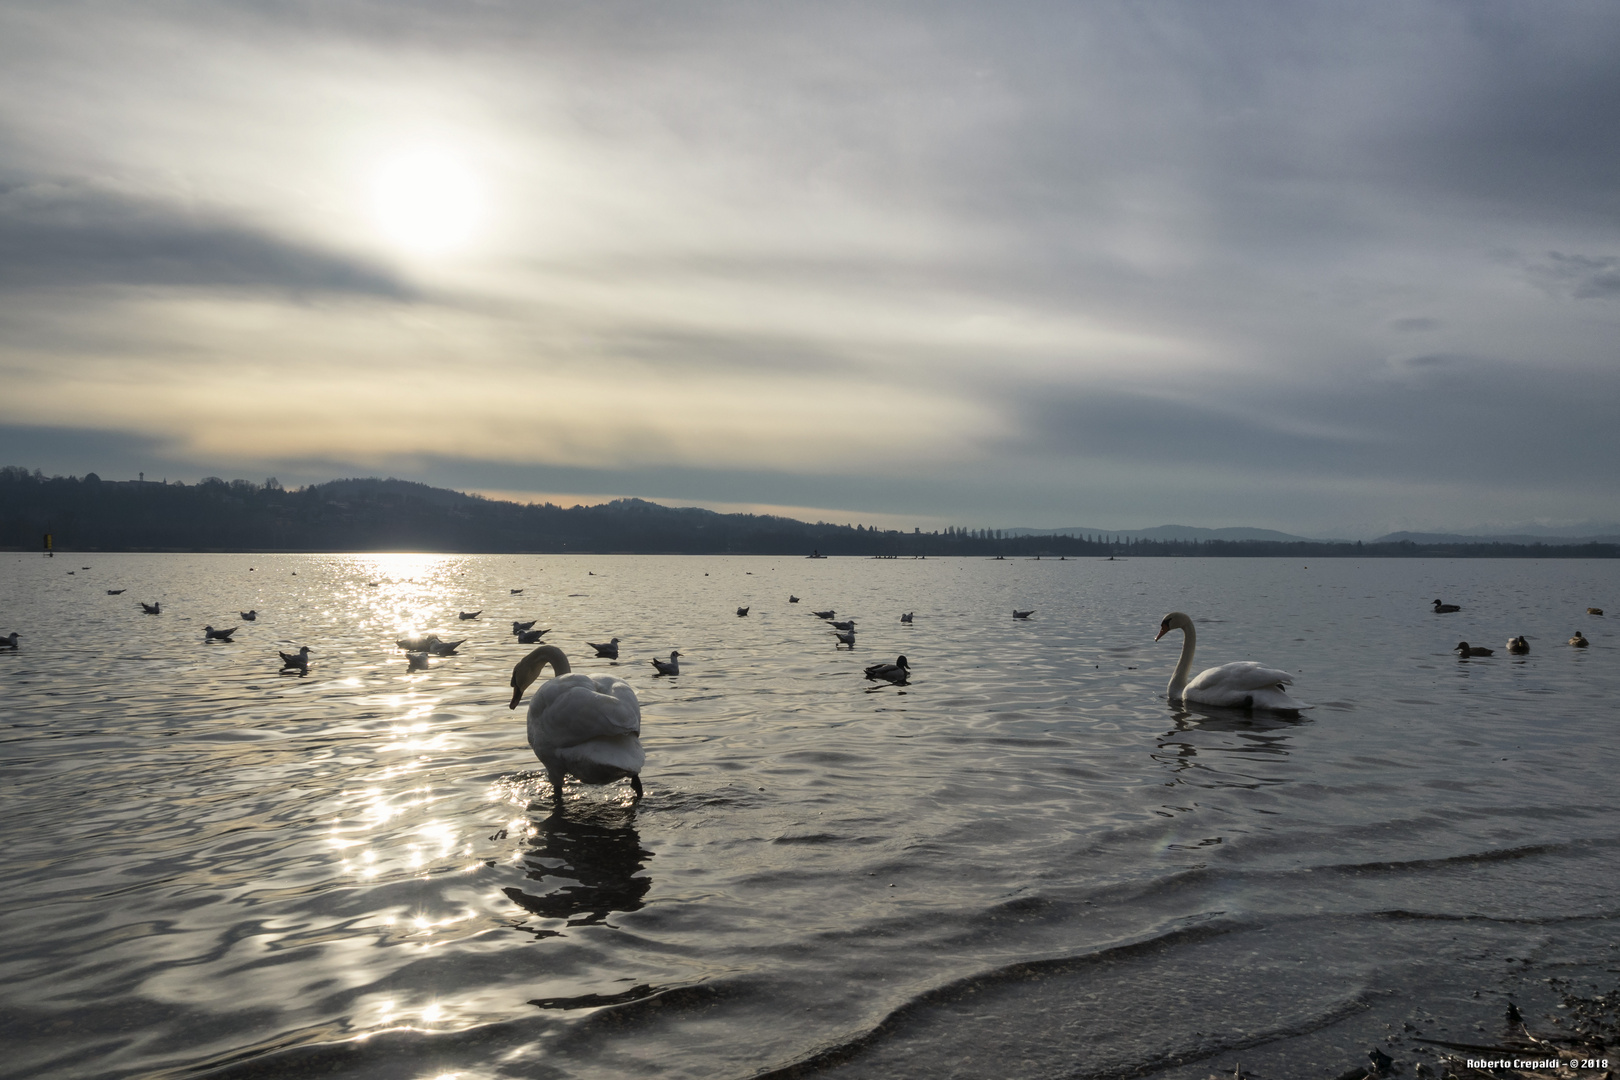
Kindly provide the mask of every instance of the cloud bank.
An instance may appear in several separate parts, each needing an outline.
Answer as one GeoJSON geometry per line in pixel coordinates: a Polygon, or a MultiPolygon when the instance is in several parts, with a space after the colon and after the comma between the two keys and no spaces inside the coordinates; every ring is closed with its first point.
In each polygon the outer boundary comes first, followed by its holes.
{"type": "Polygon", "coordinates": [[[1067,4],[589,5],[567,6],[331,3],[16,4],[0,11],[0,443],[8,461],[57,472],[277,475],[286,483],[381,471],[476,490],[802,508],[884,523],[1131,527],[1173,520],[1343,536],[1504,520],[1620,517],[1613,414],[1620,403],[1620,147],[1611,136],[1620,104],[1620,10],[1596,2],[1532,11],[1513,4],[1067,4]],[[379,216],[378,176],[429,151],[472,178],[453,194],[424,182],[379,216]],[[480,226],[460,247],[428,249],[410,231],[460,210],[480,226]]]}

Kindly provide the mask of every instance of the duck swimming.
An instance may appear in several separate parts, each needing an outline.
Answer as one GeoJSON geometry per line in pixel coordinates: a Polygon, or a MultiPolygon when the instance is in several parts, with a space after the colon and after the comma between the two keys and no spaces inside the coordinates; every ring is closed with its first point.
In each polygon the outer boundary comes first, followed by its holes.
{"type": "Polygon", "coordinates": [[[865,677],[869,680],[883,680],[896,685],[905,685],[909,677],[909,665],[907,659],[904,655],[900,655],[894,663],[886,663],[871,665],[864,669],[865,677]]]}
{"type": "Polygon", "coordinates": [[[1449,604],[1445,604],[1437,597],[1434,601],[1433,611],[1436,613],[1445,613],[1456,612],[1461,610],[1459,605],[1449,604]]]}
{"type": "Polygon", "coordinates": [[[1574,634],[1568,641],[1568,645],[1579,648],[1584,648],[1589,646],[1589,640],[1585,639],[1581,631],[1577,630],[1574,634]]]}
{"type": "Polygon", "coordinates": [[[1470,646],[1465,640],[1458,643],[1454,651],[1459,652],[1462,657],[1488,657],[1493,655],[1493,650],[1489,648],[1470,646]]]}
{"type": "Polygon", "coordinates": [[[1521,635],[1515,638],[1510,638],[1506,644],[1507,651],[1512,654],[1521,655],[1528,654],[1530,647],[1525,637],[1521,635]]]}

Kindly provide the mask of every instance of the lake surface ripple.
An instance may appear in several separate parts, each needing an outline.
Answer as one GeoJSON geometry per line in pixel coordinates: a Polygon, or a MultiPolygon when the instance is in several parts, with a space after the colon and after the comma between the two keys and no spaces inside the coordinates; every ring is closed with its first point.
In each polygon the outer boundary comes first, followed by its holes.
{"type": "Polygon", "coordinates": [[[1337,1075],[1406,1024],[1438,1040],[1490,1041],[1508,994],[1529,1011],[1553,1003],[1545,978],[1610,981],[1618,964],[1620,640],[1589,605],[1620,613],[1620,563],[1609,561],[873,560],[704,556],[0,555],[0,632],[20,631],[21,651],[0,654],[3,863],[3,1075],[39,1077],[1008,1077],[1154,1075],[1191,1080],[1236,1064],[1285,1076],[1337,1075]],[[568,787],[560,814],[508,700],[514,621],[534,619],[583,671],[624,677],[642,699],[647,798],[633,806],[626,786],[568,787]],[[1295,693],[1318,707],[1297,719],[1179,709],[1163,697],[1180,636],[1153,643],[1160,616],[1178,608],[1198,619],[1201,667],[1251,657],[1296,673],[1295,693]],[[422,630],[467,640],[458,654],[411,673],[395,639],[422,630]],[[863,666],[908,656],[911,686],[867,683],[863,666]],[[857,647],[845,650],[812,610],[858,619],[857,647]],[[277,653],[311,646],[309,674],[281,674],[277,653]],[[589,658],[584,642],[622,638],[619,664],[589,658]],[[234,626],[254,608],[232,643],[203,643],[203,625],[234,626]],[[682,652],[680,677],[656,678],[648,658],[682,652]],[[1462,661],[1451,651],[1460,639],[1497,648],[1496,657],[1462,661]],[[1529,656],[1506,656],[1502,641],[1528,636],[1529,656]],[[1436,595],[1464,610],[1434,615],[1436,595]]]}

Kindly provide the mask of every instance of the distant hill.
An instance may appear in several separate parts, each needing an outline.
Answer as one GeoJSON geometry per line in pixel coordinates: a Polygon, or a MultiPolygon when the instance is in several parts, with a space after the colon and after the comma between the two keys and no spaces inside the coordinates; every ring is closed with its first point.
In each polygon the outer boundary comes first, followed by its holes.
{"type": "Polygon", "coordinates": [[[1304,542],[1320,542],[1308,538],[1267,529],[1232,527],[1215,529],[1169,524],[1146,529],[1132,530],[1105,530],[1081,527],[1064,527],[1044,530],[1020,528],[1005,530],[1009,535],[1086,537],[1097,536],[1128,538],[1132,540],[1183,541],[1198,540],[1304,542]]]}
{"type": "Polygon", "coordinates": [[[1166,526],[1138,531],[956,529],[905,532],[749,514],[722,514],[699,508],[675,508],[630,497],[591,507],[512,503],[395,479],[345,479],[288,491],[279,484],[209,478],[195,484],[102,480],[96,475],[56,478],[8,465],[0,468],[0,550],[35,551],[47,533],[63,551],[198,551],[564,553],[835,555],[889,558],[956,556],[1015,559],[1192,556],[1217,557],[1487,557],[1521,556],[1620,557],[1620,544],[1593,545],[1537,540],[1529,545],[1479,543],[1475,537],[1433,543],[1406,539],[1374,544],[1311,541],[1268,530],[1166,526]]]}
{"type": "Polygon", "coordinates": [[[1380,544],[1393,543],[1495,545],[1531,546],[1535,545],[1558,546],[1600,544],[1620,544],[1620,528],[1611,535],[1567,536],[1548,532],[1495,535],[1442,534],[1401,531],[1382,536],[1372,542],[1380,544]]]}

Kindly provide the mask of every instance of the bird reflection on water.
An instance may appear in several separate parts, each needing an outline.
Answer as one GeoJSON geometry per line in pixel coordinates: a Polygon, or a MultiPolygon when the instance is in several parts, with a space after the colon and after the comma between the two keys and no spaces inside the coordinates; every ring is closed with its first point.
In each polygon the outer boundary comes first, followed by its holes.
{"type": "Polygon", "coordinates": [[[1296,715],[1194,705],[1178,705],[1171,710],[1176,727],[1158,738],[1158,751],[1152,756],[1171,770],[1176,782],[1206,787],[1244,787],[1252,789],[1288,781],[1282,776],[1257,776],[1250,770],[1266,761],[1279,761],[1290,753],[1288,745],[1295,729],[1311,722],[1296,715]],[[1227,767],[1241,761],[1239,770],[1227,767]],[[1232,759],[1223,755],[1240,755],[1232,759]]]}
{"type": "MultiPolygon", "coordinates": [[[[514,903],[545,919],[565,920],[569,927],[603,924],[612,913],[640,910],[653,881],[642,872],[652,852],[643,847],[635,825],[635,808],[609,805],[582,806],[574,804],[536,822],[530,850],[524,854],[528,878],[539,884],[533,891],[511,886],[503,890],[514,903]]],[[[530,928],[539,937],[557,936],[558,931],[547,928],[530,928]]]]}

